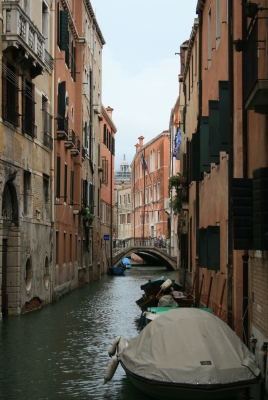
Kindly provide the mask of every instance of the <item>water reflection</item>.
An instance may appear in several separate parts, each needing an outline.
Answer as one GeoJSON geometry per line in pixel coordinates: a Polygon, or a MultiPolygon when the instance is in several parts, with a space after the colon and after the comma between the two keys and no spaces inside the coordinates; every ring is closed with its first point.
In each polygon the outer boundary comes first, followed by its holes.
{"type": "MultiPolygon", "coordinates": [[[[172,279],[177,279],[177,273],[164,270],[150,270],[142,268],[131,268],[123,277],[105,276],[99,281],[74,292],[57,303],[35,312],[17,317],[9,317],[0,324],[0,400],[21,399],[47,399],[51,400],[62,399],[75,399],[144,400],[149,399],[135,388],[127,378],[123,369],[119,366],[111,382],[103,385],[103,376],[109,361],[108,350],[116,335],[121,335],[126,338],[136,336],[138,332],[137,321],[140,315],[140,311],[135,302],[141,295],[140,285],[151,279],[164,275],[172,279]]],[[[258,385],[249,393],[243,393],[229,400],[261,400],[258,385]]]]}

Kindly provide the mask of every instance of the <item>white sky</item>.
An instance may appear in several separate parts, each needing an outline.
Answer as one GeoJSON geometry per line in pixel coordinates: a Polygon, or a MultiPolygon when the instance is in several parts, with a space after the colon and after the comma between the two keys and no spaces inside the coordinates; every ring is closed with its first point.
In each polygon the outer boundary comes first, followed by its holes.
{"type": "Polygon", "coordinates": [[[102,59],[103,76],[102,101],[105,107],[113,107],[113,121],[117,127],[115,155],[115,170],[119,169],[120,163],[125,155],[127,162],[131,163],[135,153],[135,146],[140,135],[145,136],[144,145],[163,131],[169,128],[170,113],[178,96],[178,75],[180,71],[180,56],[174,54],[180,52],[180,46],[185,40],[189,39],[196,14],[197,0],[90,0],[106,43],[103,48],[102,59]]]}

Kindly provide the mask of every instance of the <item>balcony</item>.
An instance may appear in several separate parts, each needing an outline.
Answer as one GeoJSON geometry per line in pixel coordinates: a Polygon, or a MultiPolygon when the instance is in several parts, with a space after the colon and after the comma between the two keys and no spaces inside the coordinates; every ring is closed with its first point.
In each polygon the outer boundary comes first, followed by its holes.
{"type": "Polygon", "coordinates": [[[60,140],[67,140],[68,136],[68,118],[63,118],[59,117],[58,119],[57,134],[57,139],[60,140]]]}
{"type": "Polygon", "coordinates": [[[53,139],[48,133],[44,132],[43,140],[43,144],[48,148],[51,150],[53,149],[53,139]]]}
{"type": "Polygon", "coordinates": [[[37,127],[34,123],[34,120],[29,118],[25,116],[22,116],[22,129],[23,133],[25,133],[32,137],[32,138],[36,138],[37,136],[37,127]]]}
{"type": "Polygon", "coordinates": [[[43,74],[44,70],[46,67],[51,69],[52,59],[45,50],[45,38],[18,3],[14,1],[2,1],[3,25],[3,31],[2,35],[3,51],[10,49],[13,49],[14,60],[21,63],[22,68],[25,70],[29,69],[32,80],[37,76],[43,74]]]}
{"type": "Polygon", "coordinates": [[[243,75],[244,79],[243,82],[244,102],[246,110],[253,110],[257,113],[268,115],[268,75],[266,62],[267,52],[263,38],[265,31],[262,26],[263,21],[259,22],[257,18],[248,34],[247,40],[246,40],[243,53],[243,75]]]}
{"type": "Polygon", "coordinates": [[[75,134],[73,130],[69,133],[69,134],[67,138],[65,138],[65,148],[68,149],[72,149],[74,147],[75,141],[75,134]]]}
{"type": "Polygon", "coordinates": [[[78,136],[75,136],[75,139],[74,146],[71,150],[71,155],[74,157],[78,156],[80,153],[80,140],[78,136]]]}

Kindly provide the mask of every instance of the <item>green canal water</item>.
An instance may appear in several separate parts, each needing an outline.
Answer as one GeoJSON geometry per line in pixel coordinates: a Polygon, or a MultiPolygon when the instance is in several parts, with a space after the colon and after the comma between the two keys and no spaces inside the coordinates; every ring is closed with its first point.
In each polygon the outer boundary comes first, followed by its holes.
{"type": "MultiPolygon", "coordinates": [[[[113,400],[144,400],[149,399],[135,388],[127,378],[120,364],[111,382],[103,385],[103,376],[109,362],[108,349],[116,336],[120,335],[126,338],[135,337],[139,334],[138,321],[141,313],[135,301],[140,298],[142,293],[139,285],[165,274],[170,279],[178,280],[177,272],[170,272],[160,268],[137,267],[126,271],[125,276],[105,276],[99,281],[86,286],[73,292],[57,303],[36,311],[17,317],[7,317],[0,325],[0,400],[20,399],[27,400],[87,399],[100,400],[106,399],[113,400]]],[[[242,392],[240,395],[227,400],[261,400],[259,386],[255,386],[250,393],[242,392]]]]}

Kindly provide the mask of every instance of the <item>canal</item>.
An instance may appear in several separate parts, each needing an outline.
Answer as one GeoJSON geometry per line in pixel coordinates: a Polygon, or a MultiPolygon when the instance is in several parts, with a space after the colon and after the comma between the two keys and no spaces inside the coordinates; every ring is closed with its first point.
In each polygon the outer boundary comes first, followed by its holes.
{"type": "MultiPolygon", "coordinates": [[[[55,304],[46,307],[37,311],[20,316],[6,318],[0,325],[0,400],[7,400],[13,399],[20,400],[41,400],[74,399],[145,400],[149,398],[139,393],[126,376],[124,370],[119,366],[111,382],[103,385],[103,376],[110,359],[107,352],[116,335],[121,335],[126,338],[135,337],[138,333],[138,321],[141,313],[135,302],[142,294],[140,286],[148,280],[164,275],[177,281],[177,272],[169,272],[164,269],[156,268],[152,269],[141,267],[125,271],[125,276],[105,276],[99,281],[86,286],[73,292],[55,304]]],[[[261,400],[259,386],[255,386],[250,393],[242,393],[238,396],[232,398],[232,400],[261,400]]]]}

